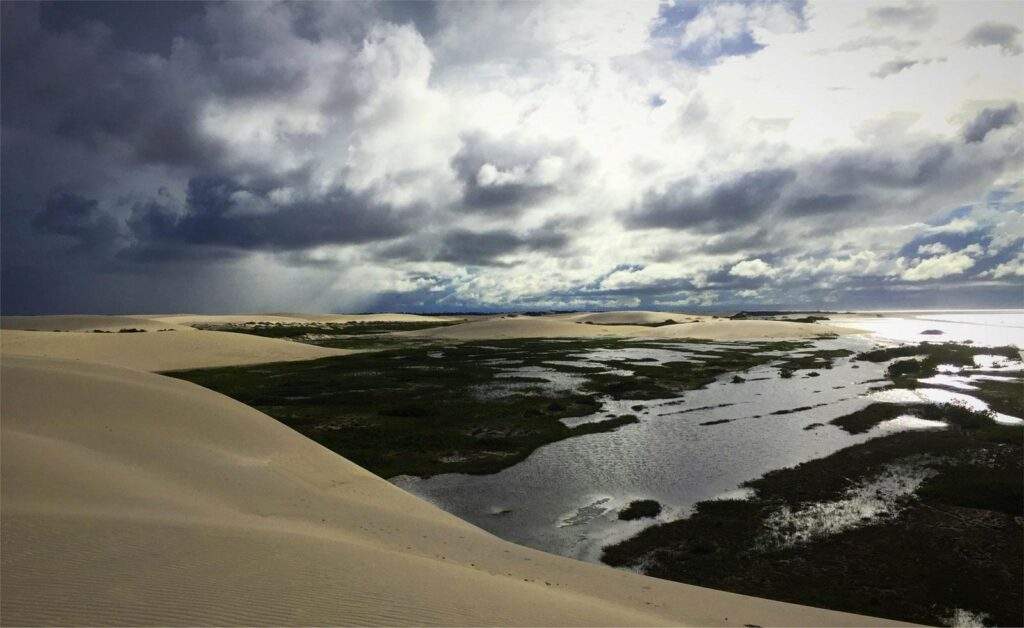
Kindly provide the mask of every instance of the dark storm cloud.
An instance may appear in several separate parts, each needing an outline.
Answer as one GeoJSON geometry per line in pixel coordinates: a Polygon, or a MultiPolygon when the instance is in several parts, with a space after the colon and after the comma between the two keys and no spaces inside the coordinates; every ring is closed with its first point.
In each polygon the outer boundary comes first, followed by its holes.
{"type": "Polygon", "coordinates": [[[794,198],[788,205],[788,211],[794,214],[802,215],[811,214],[823,214],[846,210],[856,205],[862,198],[856,194],[851,193],[835,194],[822,193],[794,198]]]}
{"type": "Polygon", "coordinates": [[[568,234],[559,223],[549,223],[538,229],[521,233],[506,229],[476,231],[465,229],[455,229],[439,235],[414,237],[383,246],[377,253],[379,259],[391,261],[397,259],[416,262],[439,261],[460,265],[491,266],[508,266],[497,259],[503,256],[540,251],[555,255],[560,253],[571,243],[568,234]]]}
{"type": "MultiPolygon", "coordinates": [[[[822,237],[831,229],[847,227],[886,215],[885,211],[897,206],[907,212],[930,207],[929,202],[946,202],[949,195],[989,185],[1010,167],[1019,166],[1024,158],[1024,150],[1001,151],[996,155],[976,152],[976,143],[963,144],[958,141],[936,141],[909,147],[838,150],[794,164],[788,168],[764,169],[735,174],[732,178],[703,189],[693,179],[682,179],[669,184],[665,189],[648,191],[637,207],[620,217],[630,229],[663,228],[718,234],[724,241],[743,242],[738,230],[784,217],[820,221],[822,237]]],[[[980,129],[964,135],[976,136],[989,124],[1007,125],[1011,115],[980,114],[968,128],[980,129]]]]}
{"type": "Polygon", "coordinates": [[[766,169],[748,172],[699,192],[695,192],[696,183],[692,180],[683,180],[672,183],[662,192],[651,191],[646,194],[639,206],[625,217],[626,223],[633,228],[652,228],[659,227],[675,229],[693,228],[702,231],[727,229],[753,222],[773,206],[796,176],[794,171],[786,169],[766,169]]]}
{"type": "Polygon", "coordinates": [[[117,221],[111,216],[99,208],[99,203],[95,200],[85,198],[69,192],[56,193],[48,199],[44,207],[32,220],[33,227],[38,231],[45,234],[63,236],[72,240],[75,249],[85,252],[110,249],[120,237],[117,221]]]}
{"type": "MultiPolygon", "coordinates": [[[[218,148],[198,132],[195,125],[209,82],[196,59],[183,55],[174,60],[119,47],[113,30],[89,17],[91,3],[72,3],[88,16],[78,20],[68,18],[63,31],[49,31],[40,20],[40,7],[27,3],[4,3],[4,21],[2,91],[3,123],[5,132],[16,129],[34,135],[34,153],[63,152],[62,142],[71,142],[90,152],[94,162],[128,158],[135,162],[208,167],[219,158],[218,148]]],[[[138,27],[141,33],[154,26],[146,21],[138,27]]],[[[60,12],[69,13],[74,10],[61,4],[60,12]]]]}
{"type": "MultiPolygon", "coordinates": [[[[705,241],[699,250],[711,254],[728,254],[766,247],[770,243],[769,230],[764,228],[758,228],[751,231],[739,231],[726,233],[714,236],[705,241]]],[[[673,259],[679,259],[679,251],[675,251],[673,259]]]]}
{"type": "Polygon", "coordinates": [[[897,205],[910,209],[964,189],[988,184],[1002,173],[1009,165],[1020,161],[1021,153],[1001,155],[997,158],[979,158],[964,152],[963,145],[956,142],[933,142],[907,150],[872,150],[858,149],[837,151],[798,165],[799,179],[779,205],[782,211],[794,217],[845,214],[852,218],[865,211],[877,212],[897,205]]]}
{"type": "MultiPolygon", "coordinates": [[[[284,166],[285,159],[266,159],[212,124],[211,105],[229,112],[256,112],[279,103],[288,111],[317,106],[303,101],[312,79],[327,87],[331,111],[345,134],[348,117],[362,96],[352,85],[350,64],[362,48],[364,39],[384,13],[418,28],[430,23],[434,9],[426,4],[312,3],[3,3],[0,86],[3,227],[0,231],[5,309],[30,310],[44,302],[33,296],[32,284],[57,284],[70,263],[91,283],[134,288],[159,300],[157,287],[174,272],[161,270],[165,264],[189,264],[195,293],[172,307],[216,301],[223,269],[255,251],[296,252],[322,244],[356,244],[401,236],[423,212],[414,204],[400,212],[336,181],[327,187],[311,181],[305,155],[315,154],[317,137],[274,125],[258,131],[273,140],[275,150],[297,156],[284,166]],[[317,70],[318,42],[343,59],[327,73],[317,70]],[[179,191],[189,181],[186,200],[161,193],[146,201],[162,185],[179,191]],[[284,186],[295,201],[271,203],[270,192],[284,186]],[[49,282],[17,283],[27,276],[50,278],[49,282]],[[10,291],[12,281],[28,289],[10,291]]],[[[68,308],[85,301],[67,285],[68,308]]]]}
{"type": "Polygon", "coordinates": [[[464,230],[456,230],[445,235],[439,252],[435,259],[458,264],[481,265],[494,264],[497,257],[524,251],[555,251],[565,246],[568,240],[565,234],[553,233],[521,236],[507,230],[496,230],[481,232],[475,232],[464,230]]]}
{"type": "Polygon", "coordinates": [[[873,25],[881,27],[895,26],[908,28],[914,30],[925,30],[937,20],[937,7],[917,1],[910,1],[902,4],[888,5],[870,8],[867,13],[867,21],[873,25]]]}
{"type": "Polygon", "coordinates": [[[819,161],[807,164],[806,169],[813,173],[810,178],[818,180],[819,186],[835,195],[839,192],[846,193],[866,188],[890,189],[921,188],[937,182],[947,174],[955,156],[953,146],[947,143],[931,143],[914,150],[908,155],[889,154],[875,150],[848,150],[831,153],[819,161]]]}
{"type": "Polygon", "coordinates": [[[984,22],[968,32],[963,41],[966,46],[973,47],[998,46],[1004,55],[1018,55],[1024,52],[1024,48],[1020,41],[1021,30],[1018,26],[1006,23],[984,22]]]}
{"type": "Polygon", "coordinates": [[[572,189],[590,168],[589,162],[572,143],[548,144],[526,144],[510,139],[499,140],[476,133],[463,136],[461,150],[452,158],[452,166],[463,186],[463,208],[474,211],[520,210],[572,189]],[[552,160],[558,161],[557,171],[550,171],[552,160]],[[495,175],[494,181],[487,179],[488,170],[495,175]]]}
{"type": "Polygon", "coordinates": [[[186,34],[192,34],[198,31],[200,18],[205,10],[205,3],[198,1],[166,0],[148,0],[144,3],[102,0],[91,0],[87,2],[48,1],[40,3],[40,21],[44,27],[57,32],[79,29],[90,24],[101,24],[110,29],[115,44],[119,47],[139,52],[160,54],[166,56],[170,53],[174,38],[186,34]]]}
{"type": "Polygon", "coordinates": [[[1004,127],[1018,124],[1021,120],[1020,109],[1015,102],[1002,107],[985,108],[980,112],[964,127],[963,132],[964,141],[970,143],[982,142],[990,132],[1004,127]]]}
{"type": "Polygon", "coordinates": [[[265,197],[251,191],[228,178],[206,177],[190,179],[184,211],[179,213],[163,204],[152,202],[136,207],[127,223],[138,242],[136,250],[141,257],[150,249],[175,245],[224,247],[243,250],[293,250],[328,244],[353,244],[393,238],[408,232],[414,213],[400,214],[388,207],[374,204],[365,197],[342,189],[335,190],[325,197],[278,206],[265,197]]]}

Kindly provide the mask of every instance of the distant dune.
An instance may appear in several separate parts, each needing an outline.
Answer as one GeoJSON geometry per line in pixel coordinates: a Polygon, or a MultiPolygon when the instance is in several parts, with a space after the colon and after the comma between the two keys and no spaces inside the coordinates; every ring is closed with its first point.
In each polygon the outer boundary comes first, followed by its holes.
{"type": "Polygon", "coordinates": [[[198,324],[233,324],[256,322],[291,324],[333,322],[337,323],[356,322],[420,322],[460,320],[465,317],[447,317],[392,313],[374,314],[249,314],[213,315],[189,314],[155,315],[55,315],[33,316],[0,316],[0,328],[15,330],[59,331],[92,331],[97,329],[105,331],[116,331],[123,328],[138,328],[150,330],[187,327],[198,324]]]}
{"type": "Polygon", "coordinates": [[[201,315],[191,314],[171,315],[151,317],[154,321],[184,325],[203,324],[222,324],[258,322],[303,323],[307,322],[334,323],[363,322],[420,322],[460,320],[467,317],[428,316],[423,315],[396,313],[377,313],[373,314],[249,314],[227,315],[201,315]]]}
{"type": "Polygon", "coordinates": [[[172,328],[178,329],[182,326],[153,317],[137,316],[91,315],[50,315],[48,316],[6,316],[0,317],[0,327],[4,330],[63,331],[116,331],[129,328],[153,330],[172,328]]]}
{"type": "Polygon", "coordinates": [[[647,311],[613,311],[582,314],[571,316],[571,320],[586,323],[611,325],[624,324],[632,324],[639,325],[664,323],[668,321],[673,321],[677,323],[698,319],[702,319],[707,317],[679,313],[647,311]]]}
{"type": "MultiPolygon", "coordinates": [[[[0,620],[5,625],[70,624],[659,625],[874,625],[879,620],[707,590],[559,557],[504,542],[394,487],[252,408],[195,385],[143,371],[216,364],[309,358],[338,353],[289,341],[189,330],[124,334],[0,331],[0,428],[0,488],[3,506],[0,512],[0,620]]],[[[525,319],[494,319],[445,328],[532,323],[525,319]]],[[[542,323],[585,329],[594,327],[564,320],[542,323]]]]}
{"type": "Polygon", "coordinates": [[[325,348],[290,341],[229,332],[198,331],[188,327],[176,331],[133,333],[47,332],[7,330],[0,332],[0,351],[5,359],[9,356],[25,356],[48,357],[122,366],[144,371],[158,371],[311,359],[348,354],[349,350],[325,348]]]}
{"type": "Polygon", "coordinates": [[[529,338],[590,337],[619,337],[664,339],[759,340],[812,338],[826,334],[841,334],[860,333],[859,330],[816,323],[799,323],[775,321],[715,319],[711,317],[645,312],[591,314],[579,316],[535,316],[493,317],[452,326],[400,333],[411,336],[464,340],[529,338]],[[649,323],[661,323],[667,318],[682,321],[697,321],[653,327],[649,323]]]}

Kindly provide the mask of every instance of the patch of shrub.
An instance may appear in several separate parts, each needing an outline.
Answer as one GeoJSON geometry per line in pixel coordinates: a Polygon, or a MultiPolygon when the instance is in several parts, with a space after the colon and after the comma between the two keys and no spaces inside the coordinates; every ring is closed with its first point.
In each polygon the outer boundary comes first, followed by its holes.
{"type": "Polygon", "coordinates": [[[634,500],[625,508],[620,511],[618,517],[621,520],[634,520],[642,518],[655,517],[661,513],[662,508],[658,501],[647,499],[645,500],[634,500]]]}

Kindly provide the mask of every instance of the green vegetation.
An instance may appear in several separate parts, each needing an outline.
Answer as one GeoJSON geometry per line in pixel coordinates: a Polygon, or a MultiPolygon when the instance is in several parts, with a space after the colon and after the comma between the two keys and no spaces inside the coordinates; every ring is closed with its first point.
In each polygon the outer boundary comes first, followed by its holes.
{"type": "Polygon", "coordinates": [[[643,518],[651,518],[656,517],[661,513],[662,507],[656,500],[644,499],[646,500],[634,500],[619,512],[618,517],[621,520],[635,520],[643,518]]]}
{"type": "MultiPolygon", "coordinates": [[[[760,343],[753,346],[686,342],[690,352],[696,343],[705,361],[650,362],[619,359],[590,359],[586,365],[577,365],[578,357],[594,350],[642,347],[664,349],[672,343],[648,343],[618,339],[544,340],[527,339],[456,344],[402,345],[393,349],[317,360],[176,372],[169,374],[216,390],[260,410],[384,478],[402,474],[425,476],[448,472],[493,473],[521,461],[539,446],[573,436],[608,430],[639,421],[635,415],[614,416],[569,428],[559,419],[599,414],[604,396],[616,399],[653,399],[679,397],[684,391],[700,388],[721,375],[769,363],[789,364],[794,368],[825,364],[841,354],[833,351],[814,351],[809,343],[760,343]],[[812,355],[787,357],[778,351],[808,350],[812,355]],[[610,373],[611,368],[630,370],[631,376],[610,373]]],[[[375,339],[389,336],[369,335],[358,338],[375,339]]]]}
{"type": "Polygon", "coordinates": [[[902,362],[894,363],[890,368],[898,366],[896,372],[889,372],[893,376],[908,375],[912,374],[916,377],[928,376],[935,373],[937,365],[946,364],[961,366],[974,366],[974,355],[997,355],[1016,360],[1020,360],[1020,351],[1014,346],[990,347],[979,347],[961,343],[934,343],[924,342],[917,345],[906,345],[873,350],[858,354],[855,359],[864,361],[883,362],[897,358],[920,358],[915,365],[906,365],[902,362]]]}
{"type": "MultiPolygon", "coordinates": [[[[809,343],[784,342],[760,343],[752,349],[733,347],[707,350],[705,362],[675,361],[656,364],[631,361],[603,361],[608,366],[631,370],[635,376],[626,378],[615,374],[592,372],[587,374],[588,380],[583,386],[583,390],[617,399],[658,399],[674,397],[685,391],[704,387],[722,375],[731,372],[743,372],[760,365],[773,364],[778,367],[785,377],[795,371],[816,368],[830,369],[835,358],[853,355],[849,350],[820,350],[808,351],[806,355],[776,355],[781,351],[793,351],[810,347],[809,343]]],[[[619,341],[616,346],[654,346],[662,349],[664,345],[650,345],[635,342],[627,345],[619,341]]]]}
{"type": "Polygon", "coordinates": [[[932,421],[943,421],[967,431],[987,428],[993,425],[990,412],[979,412],[954,403],[940,405],[922,404],[873,403],[863,409],[834,419],[829,423],[835,425],[852,434],[865,433],[880,423],[905,415],[909,415],[932,421]]]}
{"type": "Polygon", "coordinates": [[[304,341],[308,343],[323,347],[367,351],[377,351],[394,350],[406,348],[411,349],[442,345],[447,341],[383,333],[385,334],[370,334],[349,336],[345,335],[326,336],[304,341]]]}
{"type": "Polygon", "coordinates": [[[1016,377],[1011,381],[983,380],[973,380],[971,384],[978,388],[974,391],[970,391],[971,395],[979,398],[986,402],[993,411],[1024,418],[1024,382],[1020,377],[1016,377]]]}
{"type": "Polygon", "coordinates": [[[614,566],[642,567],[647,575],[751,595],[926,624],[944,624],[955,607],[985,613],[995,625],[1018,625],[1024,611],[1019,581],[1024,570],[1021,522],[1024,427],[997,425],[983,415],[965,421],[963,410],[944,405],[938,418],[955,425],[972,424],[971,428],[904,432],[876,439],[797,466],[773,472],[746,484],[756,492],[750,500],[702,501],[690,518],[651,527],[619,544],[605,548],[603,561],[614,566]],[[900,499],[893,515],[866,519],[837,532],[786,545],[763,544],[769,522],[786,513],[847,499],[851,488],[870,484],[873,478],[901,463],[923,465],[929,473],[914,495],[900,499]],[[974,427],[972,420],[985,420],[984,427],[974,427]]]}
{"type": "MultiPolygon", "coordinates": [[[[913,389],[921,386],[919,380],[937,375],[937,367],[942,364],[973,368],[975,355],[997,355],[1012,360],[1020,360],[1020,351],[1014,346],[992,347],[980,347],[958,343],[946,343],[936,344],[924,342],[918,345],[909,345],[876,350],[858,354],[855,359],[879,362],[897,358],[907,358],[893,362],[886,370],[895,387],[913,389]]],[[[973,380],[970,385],[977,387],[969,393],[986,402],[994,411],[1024,418],[1024,384],[1018,376],[1011,381],[987,380],[973,380]]],[[[927,387],[950,388],[941,384],[929,383],[927,387]]],[[[913,410],[910,414],[921,415],[913,410]]]]}

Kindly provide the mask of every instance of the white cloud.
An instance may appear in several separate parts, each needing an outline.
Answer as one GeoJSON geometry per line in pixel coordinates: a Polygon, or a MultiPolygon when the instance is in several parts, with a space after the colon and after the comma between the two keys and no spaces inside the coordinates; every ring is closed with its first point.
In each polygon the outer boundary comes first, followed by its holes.
{"type": "Polygon", "coordinates": [[[743,260],[736,264],[730,269],[729,274],[734,276],[746,278],[771,277],[777,272],[771,266],[760,259],[743,260]]]}
{"type": "Polygon", "coordinates": [[[943,278],[949,276],[961,274],[974,266],[975,260],[961,252],[956,252],[921,260],[915,265],[903,272],[902,279],[909,281],[923,281],[943,278]]]}
{"type": "Polygon", "coordinates": [[[918,255],[926,256],[933,255],[940,255],[951,252],[948,246],[942,243],[937,242],[919,246],[917,251],[918,255]]]}
{"type": "Polygon", "coordinates": [[[934,233],[968,233],[977,229],[979,224],[975,221],[967,218],[958,218],[942,225],[932,226],[927,231],[934,233]]]}
{"type": "Polygon", "coordinates": [[[1017,277],[1024,277],[1024,253],[1016,255],[1017,257],[1009,261],[1003,263],[981,275],[995,279],[1001,279],[1017,277]]]}

